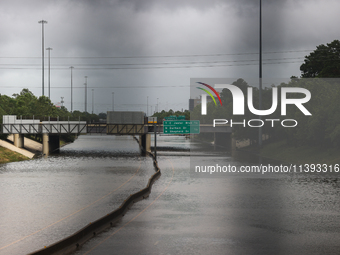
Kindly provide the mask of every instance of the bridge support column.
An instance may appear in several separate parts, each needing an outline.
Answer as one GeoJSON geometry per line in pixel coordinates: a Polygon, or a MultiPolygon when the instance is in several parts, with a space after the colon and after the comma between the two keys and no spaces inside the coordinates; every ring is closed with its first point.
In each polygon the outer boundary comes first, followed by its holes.
{"type": "Polygon", "coordinates": [[[20,134],[14,134],[13,136],[14,146],[18,147],[19,148],[24,148],[24,135],[20,134]]]}
{"type": "Polygon", "coordinates": [[[47,156],[51,153],[59,153],[60,151],[60,142],[59,135],[50,135],[46,133],[43,133],[43,154],[47,156]]]}
{"type": "Polygon", "coordinates": [[[60,151],[60,139],[59,135],[50,135],[49,138],[49,147],[50,153],[59,153],[60,151]]]}
{"type": "Polygon", "coordinates": [[[43,154],[47,156],[48,154],[49,156],[49,134],[45,133],[42,134],[43,142],[43,154]]]}
{"type": "Polygon", "coordinates": [[[151,152],[151,134],[142,134],[144,135],[140,135],[140,139],[139,140],[140,146],[142,146],[146,152],[151,152]]]}
{"type": "Polygon", "coordinates": [[[231,133],[222,133],[215,132],[214,135],[214,141],[215,149],[222,150],[228,150],[228,151],[232,150],[232,142],[231,133]]]}

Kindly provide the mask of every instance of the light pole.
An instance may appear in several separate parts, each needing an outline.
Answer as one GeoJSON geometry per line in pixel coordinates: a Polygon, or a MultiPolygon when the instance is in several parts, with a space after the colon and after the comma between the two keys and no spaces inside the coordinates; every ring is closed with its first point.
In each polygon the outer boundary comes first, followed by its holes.
{"type": "Polygon", "coordinates": [[[147,98],[147,109],[146,116],[148,116],[148,95],[147,98]]]}
{"type": "Polygon", "coordinates": [[[157,98],[157,112],[156,110],[157,114],[159,112],[158,103],[158,99],[160,98],[157,98]]]}
{"type": "Polygon", "coordinates": [[[54,49],[51,48],[49,47],[45,49],[48,50],[48,56],[49,64],[48,79],[49,94],[48,98],[49,97],[50,100],[50,51],[54,49]]]}
{"type": "Polygon", "coordinates": [[[46,22],[48,21],[42,20],[37,22],[42,24],[42,94],[44,97],[44,24],[48,23],[46,22]]]}
{"type": "Polygon", "coordinates": [[[92,115],[94,112],[94,89],[92,89],[92,115]]]}
{"type": "Polygon", "coordinates": [[[85,84],[85,102],[84,100],[85,104],[85,112],[87,112],[87,76],[85,76],[85,81],[84,86],[85,84]]]}
{"type": "MultiPolygon", "coordinates": [[[[259,16],[259,110],[262,110],[262,0],[258,0],[260,1],[259,16]]],[[[259,147],[262,147],[262,127],[259,127],[259,147]]],[[[261,119],[261,116],[259,116],[259,119],[261,119]]]]}
{"type": "Polygon", "coordinates": [[[72,66],[70,67],[71,71],[71,112],[73,112],[73,72],[72,71],[74,67],[72,66]]]}
{"type": "Polygon", "coordinates": [[[112,92],[112,111],[114,111],[114,92],[112,92]]]}

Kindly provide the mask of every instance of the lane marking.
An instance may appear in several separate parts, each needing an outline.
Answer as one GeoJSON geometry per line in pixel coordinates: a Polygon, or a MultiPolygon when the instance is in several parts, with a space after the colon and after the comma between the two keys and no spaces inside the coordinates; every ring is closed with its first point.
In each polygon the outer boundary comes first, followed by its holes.
{"type": "MultiPolygon", "coordinates": [[[[152,205],[157,201],[168,188],[170,185],[173,179],[174,175],[174,168],[172,162],[168,159],[167,159],[170,163],[172,167],[172,176],[168,184],[158,196],[145,208],[133,218],[121,227],[115,231],[110,235],[102,241],[96,245],[91,249],[85,253],[83,254],[86,255],[105,242],[110,238],[121,230],[132,222],[136,219],[142,214],[152,205]]],[[[158,242],[158,241],[154,244],[156,245],[158,242]]]]}
{"type": "Polygon", "coordinates": [[[61,219],[41,229],[36,231],[17,240],[7,245],[0,248],[0,250],[2,250],[10,246],[36,234],[68,218],[80,212],[85,209],[102,200],[116,191],[122,187],[130,181],[139,171],[141,167],[142,162],[140,160],[139,166],[135,173],[126,181],[117,188],[100,198],[84,207],[61,219]]]}

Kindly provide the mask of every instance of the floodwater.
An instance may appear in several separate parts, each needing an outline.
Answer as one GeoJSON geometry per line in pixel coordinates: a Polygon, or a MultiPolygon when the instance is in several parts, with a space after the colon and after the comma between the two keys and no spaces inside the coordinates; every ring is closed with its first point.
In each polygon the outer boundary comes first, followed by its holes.
{"type": "MultiPolygon", "coordinates": [[[[290,254],[340,254],[340,186],[338,174],[297,174],[225,173],[216,176],[196,175],[192,173],[192,165],[216,164],[238,166],[267,163],[262,160],[249,161],[242,158],[234,158],[227,154],[212,154],[210,150],[206,153],[199,151],[187,151],[194,146],[184,137],[158,136],[157,146],[176,149],[169,151],[158,150],[158,163],[163,175],[154,183],[150,197],[135,204],[118,224],[87,242],[76,254],[290,254]]],[[[7,164],[0,167],[0,201],[3,208],[0,212],[0,254],[24,254],[41,248],[74,232],[90,222],[117,208],[120,203],[130,194],[144,187],[148,179],[154,172],[151,159],[147,157],[140,157],[137,143],[131,137],[97,136],[81,136],[76,142],[63,148],[59,156],[24,162],[7,164]]]]}
{"type": "Polygon", "coordinates": [[[60,155],[28,161],[0,165],[0,254],[25,254],[43,248],[72,234],[84,226],[114,210],[131,194],[145,187],[149,178],[155,171],[150,158],[140,157],[138,144],[132,137],[96,136],[80,136],[75,142],[62,148],[60,155]]]}

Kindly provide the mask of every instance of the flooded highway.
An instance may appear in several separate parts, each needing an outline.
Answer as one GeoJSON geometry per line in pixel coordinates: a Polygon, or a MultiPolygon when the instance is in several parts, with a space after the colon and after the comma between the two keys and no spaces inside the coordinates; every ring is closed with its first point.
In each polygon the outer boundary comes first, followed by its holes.
{"type": "Polygon", "coordinates": [[[1,206],[0,215],[0,254],[25,254],[43,248],[72,234],[91,222],[114,210],[132,193],[144,188],[150,176],[155,172],[150,158],[140,157],[138,143],[131,137],[97,136],[80,136],[75,142],[64,147],[59,155],[28,161],[0,165],[0,188],[1,192],[0,199],[1,206]]]}
{"type": "MultiPolygon", "coordinates": [[[[207,163],[241,166],[260,162],[250,162],[226,155],[210,155],[201,151],[189,152],[190,140],[183,137],[159,136],[157,142],[160,147],[175,148],[171,151],[158,151],[158,162],[162,175],[155,183],[148,198],[135,204],[115,226],[93,238],[74,254],[274,254],[339,254],[340,248],[340,185],[338,175],[302,174],[279,174],[237,173],[214,177],[196,176],[192,174],[191,165],[203,165],[207,163]]],[[[96,136],[80,136],[76,142],[63,148],[60,155],[38,160],[7,164],[0,167],[0,201],[3,208],[0,213],[0,254],[26,254],[57,241],[75,232],[85,225],[117,208],[128,195],[144,187],[148,179],[154,172],[151,158],[139,156],[138,144],[130,137],[96,136]]]]}

